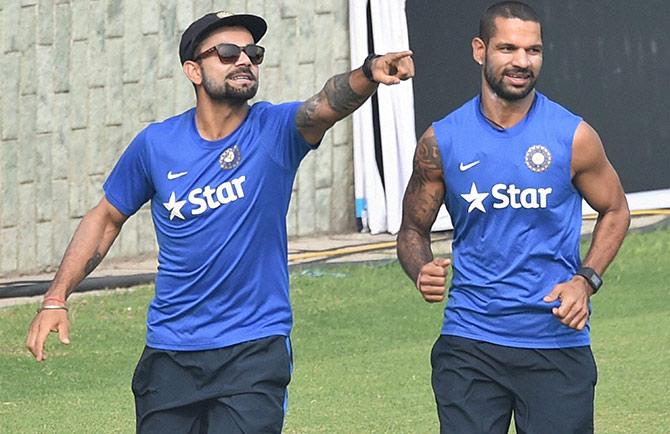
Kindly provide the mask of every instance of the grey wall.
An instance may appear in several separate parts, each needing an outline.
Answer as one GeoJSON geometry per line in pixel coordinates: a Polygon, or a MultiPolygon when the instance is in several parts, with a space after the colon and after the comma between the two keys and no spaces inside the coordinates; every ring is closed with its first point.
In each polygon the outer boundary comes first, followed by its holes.
{"type": "MultiPolygon", "coordinates": [[[[262,66],[259,98],[277,102],[306,98],[317,92],[330,76],[349,69],[347,0],[224,1],[152,0],[0,0],[0,141],[0,276],[55,268],[80,218],[100,200],[103,180],[127,144],[146,124],[181,112],[194,104],[192,87],[182,73],[177,54],[179,36],[189,23],[206,12],[221,10],[254,12],[267,18],[270,30],[261,43],[267,48],[266,61],[262,66]]],[[[296,181],[288,221],[290,236],[343,231],[353,228],[353,175],[350,119],[339,123],[327,136],[320,150],[305,158],[296,181]]],[[[129,220],[108,257],[129,257],[155,253],[156,247],[149,210],[147,206],[129,220]]]]}
{"type": "MultiPolygon", "coordinates": [[[[667,81],[670,76],[670,2],[663,0],[646,0],[634,2],[626,0],[526,0],[537,12],[543,24],[544,62],[537,89],[582,117],[599,132],[609,157],[619,174],[626,193],[670,187],[670,86],[667,81]]],[[[477,34],[480,16],[493,0],[443,0],[427,2],[432,6],[426,9],[424,2],[407,1],[410,46],[414,49],[417,74],[414,81],[417,135],[422,134],[432,121],[443,117],[479,92],[479,66],[472,60],[470,41],[477,34]]]]}

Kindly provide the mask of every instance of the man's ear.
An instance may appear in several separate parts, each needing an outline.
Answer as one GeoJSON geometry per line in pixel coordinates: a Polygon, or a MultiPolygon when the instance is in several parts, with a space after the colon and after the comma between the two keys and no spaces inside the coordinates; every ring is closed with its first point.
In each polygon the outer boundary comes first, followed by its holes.
{"type": "Polygon", "coordinates": [[[185,62],[182,66],[184,73],[191,82],[195,85],[200,85],[202,82],[202,77],[201,68],[199,64],[191,60],[185,62]]]}
{"type": "Polygon", "coordinates": [[[480,65],[483,65],[484,59],[485,57],[486,45],[482,39],[478,37],[474,37],[471,43],[473,60],[480,65]]]}

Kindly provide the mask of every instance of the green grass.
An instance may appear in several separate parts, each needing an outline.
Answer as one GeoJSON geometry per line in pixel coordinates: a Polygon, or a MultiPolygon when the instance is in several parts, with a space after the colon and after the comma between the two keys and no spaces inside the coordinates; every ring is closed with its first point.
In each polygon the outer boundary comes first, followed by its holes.
{"type": "MultiPolygon", "coordinates": [[[[437,424],[430,382],[429,352],[441,326],[442,306],[424,304],[397,264],[378,266],[348,266],[319,269],[317,273],[292,273],[292,296],[296,312],[293,339],[295,369],[291,387],[285,433],[437,433],[437,424]]],[[[152,292],[150,286],[133,291],[80,298],[72,303],[72,345],[63,347],[52,338],[47,347],[48,360],[41,364],[34,362],[23,348],[24,334],[36,306],[19,306],[0,310],[0,433],[134,433],[134,410],[130,382],[134,367],[143,346],[145,311],[152,292]]],[[[598,433],[668,433],[670,414],[667,408],[670,385],[670,230],[629,235],[620,255],[605,275],[606,285],[594,299],[593,348],[600,369],[596,403],[596,428],[598,433]]]]}
{"type": "Polygon", "coordinates": [[[670,411],[668,405],[670,401],[670,230],[639,234],[633,234],[628,237],[619,255],[605,275],[606,284],[594,299],[594,313],[592,319],[592,345],[599,369],[599,380],[596,400],[597,408],[596,429],[600,432],[609,434],[638,433],[670,433],[670,411]]]}

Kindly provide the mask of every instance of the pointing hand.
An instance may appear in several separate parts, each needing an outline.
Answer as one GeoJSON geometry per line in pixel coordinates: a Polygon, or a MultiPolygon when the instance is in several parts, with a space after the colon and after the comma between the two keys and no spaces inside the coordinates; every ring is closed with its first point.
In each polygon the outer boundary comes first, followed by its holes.
{"type": "Polygon", "coordinates": [[[374,81],[388,85],[392,85],[397,84],[414,76],[414,65],[412,57],[413,51],[403,51],[401,52],[393,52],[374,58],[371,65],[371,70],[374,81]]]}

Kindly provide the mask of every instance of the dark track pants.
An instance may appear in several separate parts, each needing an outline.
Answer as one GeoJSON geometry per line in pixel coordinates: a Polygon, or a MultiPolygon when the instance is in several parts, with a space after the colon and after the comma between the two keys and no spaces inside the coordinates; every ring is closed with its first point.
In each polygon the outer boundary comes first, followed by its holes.
{"type": "Polygon", "coordinates": [[[168,351],[145,347],[133,377],[132,388],[135,398],[138,433],[179,434],[184,433],[205,434],[223,433],[227,434],[246,433],[281,433],[286,406],[287,388],[291,374],[291,357],[289,339],[283,336],[273,336],[220,349],[204,351],[168,351]]]}
{"type": "Polygon", "coordinates": [[[590,346],[559,349],[532,349],[514,348],[453,336],[441,335],[434,345],[431,356],[433,385],[442,434],[507,434],[513,413],[518,434],[582,434],[593,433],[594,390],[597,379],[597,372],[590,346]]]}

